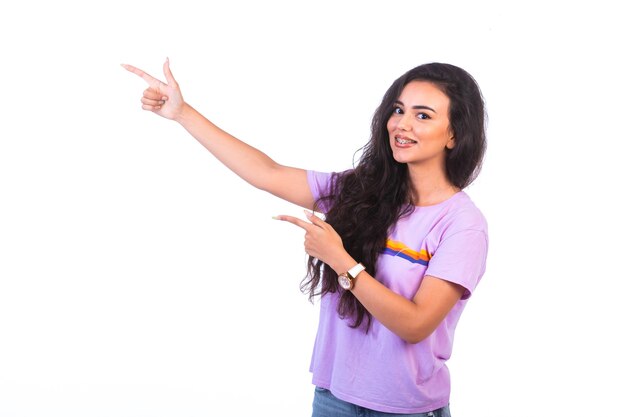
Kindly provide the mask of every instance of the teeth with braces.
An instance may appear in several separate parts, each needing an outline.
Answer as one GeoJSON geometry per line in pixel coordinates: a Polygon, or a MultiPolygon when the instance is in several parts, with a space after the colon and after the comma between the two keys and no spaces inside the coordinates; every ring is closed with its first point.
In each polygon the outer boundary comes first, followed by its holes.
{"type": "Polygon", "coordinates": [[[404,144],[415,143],[415,141],[406,139],[403,139],[399,137],[396,137],[395,140],[401,144],[404,144]]]}

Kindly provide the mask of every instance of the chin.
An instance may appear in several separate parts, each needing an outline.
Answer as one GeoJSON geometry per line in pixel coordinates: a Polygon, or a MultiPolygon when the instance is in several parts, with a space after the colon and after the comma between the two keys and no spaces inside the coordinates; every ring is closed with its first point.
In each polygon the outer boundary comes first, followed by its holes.
{"type": "Polygon", "coordinates": [[[398,158],[394,156],[393,158],[395,162],[399,163],[400,164],[406,164],[410,162],[401,158],[398,158]]]}
{"type": "Polygon", "coordinates": [[[399,163],[405,164],[410,162],[412,161],[408,159],[407,160],[406,155],[398,155],[398,153],[394,152],[392,152],[392,156],[395,161],[399,163]]]}

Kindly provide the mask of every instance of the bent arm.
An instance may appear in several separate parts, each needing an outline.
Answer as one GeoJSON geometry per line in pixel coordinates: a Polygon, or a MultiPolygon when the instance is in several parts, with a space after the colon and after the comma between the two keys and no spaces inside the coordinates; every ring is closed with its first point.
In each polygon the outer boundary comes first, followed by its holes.
{"type": "MultiPolygon", "coordinates": [[[[430,276],[425,276],[414,298],[410,300],[394,292],[375,279],[366,271],[362,271],[356,278],[354,288],[351,290],[367,311],[387,328],[408,343],[417,343],[427,338],[438,326],[461,298],[465,290],[462,286],[445,280],[430,276]]],[[[358,263],[346,253],[346,257],[336,267],[331,265],[336,272],[342,273],[358,263]]]]}
{"type": "Polygon", "coordinates": [[[302,207],[312,209],[314,205],[314,198],[307,183],[307,174],[305,170],[281,165],[277,163],[264,153],[229,134],[211,122],[191,106],[184,103],[180,113],[175,119],[201,144],[229,169],[253,186],[302,207]]]}
{"type": "MultiPolygon", "coordinates": [[[[365,270],[357,275],[352,293],[375,318],[391,331],[408,343],[417,343],[428,337],[444,319],[464,293],[465,289],[460,285],[428,275],[424,277],[418,290],[413,299],[408,299],[394,292],[373,277],[365,270]]],[[[311,213],[306,213],[309,223],[295,217],[282,215],[275,219],[291,222],[305,230],[305,249],[308,254],[323,261],[339,274],[344,272],[355,266],[357,262],[343,247],[342,239],[330,225],[311,213]]]]}
{"type": "Polygon", "coordinates": [[[430,276],[425,276],[415,297],[409,300],[390,290],[367,273],[361,272],[352,291],[355,296],[372,315],[390,330],[409,343],[417,343],[428,337],[444,319],[464,293],[464,288],[460,285],[430,276]]]}

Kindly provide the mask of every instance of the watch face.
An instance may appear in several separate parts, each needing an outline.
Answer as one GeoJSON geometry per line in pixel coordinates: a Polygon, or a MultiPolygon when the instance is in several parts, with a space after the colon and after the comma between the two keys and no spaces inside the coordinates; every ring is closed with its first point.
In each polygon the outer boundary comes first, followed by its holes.
{"type": "Polygon", "coordinates": [[[343,275],[339,275],[338,278],[339,285],[344,289],[348,290],[351,289],[351,281],[347,276],[343,275]]]}

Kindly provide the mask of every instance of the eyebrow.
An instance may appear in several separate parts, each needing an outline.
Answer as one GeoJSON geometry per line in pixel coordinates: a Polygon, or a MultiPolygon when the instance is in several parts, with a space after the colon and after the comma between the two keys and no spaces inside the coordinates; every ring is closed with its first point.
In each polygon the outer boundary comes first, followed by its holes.
{"type": "MultiPolygon", "coordinates": [[[[425,109],[432,111],[432,112],[437,113],[433,108],[423,105],[415,105],[410,108],[418,110],[425,109]]],[[[400,100],[396,100],[394,103],[394,104],[398,104],[404,107],[404,102],[403,104],[400,100]]]]}

